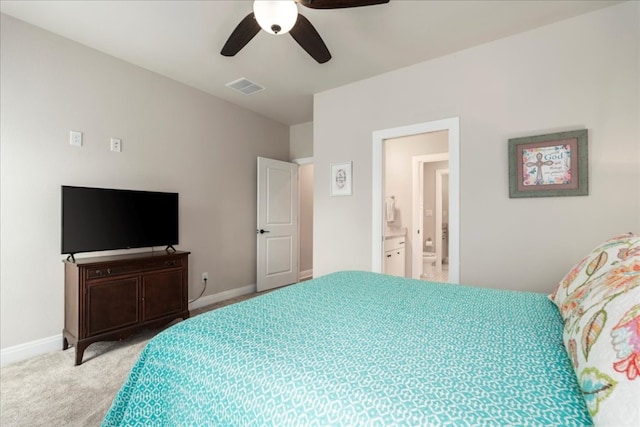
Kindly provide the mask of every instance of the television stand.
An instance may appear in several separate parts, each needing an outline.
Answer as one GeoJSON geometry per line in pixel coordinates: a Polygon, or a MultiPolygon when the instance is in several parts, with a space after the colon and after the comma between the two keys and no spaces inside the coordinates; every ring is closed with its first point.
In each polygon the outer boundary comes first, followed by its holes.
{"type": "Polygon", "coordinates": [[[125,338],[141,330],[159,328],[179,318],[184,319],[189,318],[188,303],[188,252],[177,251],[172,252],[152,252],[87,258],[83,258],[73,261],[69,259],[63,261],[65,265],[65,325],[63,331],[63,350],[75,345],[75,365],[80,365],[86,348],[91,344],[100,341],[109,341],[125,338]]]}
{"type": "Polygon", "coordinates": [[[175,253],[176,251],[176,250],[172,245],[168,245],[165,250],[166,252],[175,253]]]}

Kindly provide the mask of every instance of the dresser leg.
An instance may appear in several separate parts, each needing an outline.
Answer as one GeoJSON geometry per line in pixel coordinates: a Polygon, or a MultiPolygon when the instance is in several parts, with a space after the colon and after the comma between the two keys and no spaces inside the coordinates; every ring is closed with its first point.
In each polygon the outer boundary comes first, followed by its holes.
{"type": "Polygon", "coordinates": [[[75,354],[75,366],[81,365],[84,352],[87,346],[86,344],[76,343],[75,354]]]}

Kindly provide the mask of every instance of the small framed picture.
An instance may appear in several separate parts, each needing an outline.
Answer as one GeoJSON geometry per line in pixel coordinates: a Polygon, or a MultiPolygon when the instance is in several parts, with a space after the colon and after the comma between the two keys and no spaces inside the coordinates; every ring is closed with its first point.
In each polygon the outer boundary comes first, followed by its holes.
{"type": "Polygon", "coordinates": [[[332,163],[330,166],[330,175],[331,183],[330,181],[331,196],[348,196],[352,195],[352,162],[343,162],[339,163],[332,163]]]}
{"type": "Polygon", "coordinates": [[[588,167],[587,144],[587,129],[527,137],[509,139],[509,198],[534,197],[569,196],[579,196],[588,195],[588,167]]]}

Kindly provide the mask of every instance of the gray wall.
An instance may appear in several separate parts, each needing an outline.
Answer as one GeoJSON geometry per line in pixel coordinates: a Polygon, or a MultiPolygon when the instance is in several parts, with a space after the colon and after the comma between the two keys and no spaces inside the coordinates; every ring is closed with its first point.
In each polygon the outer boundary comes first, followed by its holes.
{"type": "Polygon", "coordinates": [[[191,251],[189,289],[192,298],[199,294],[201,272],[210,273],[207,295],[255,284],[256,156],[289,160],[289,127],[163,77],[6,16],[1,16],[0,108],[1,116],[0,176],[1,200],[0,256],[1,348],[61,334],[63,326],[63,258],[60,254],[60,185],[73,185],[180,192],[180,249],[191,251]],[[85,144],[80,149],[69,145],[69,130],[83,131],[85,144]],[[109,151],[109,137],[122,138],[122,153],[109,151]]]}
{"type": "Polygon", "coordinates": [[[290,159],[300,159],[313,157],[313,122],[307,122],[290,126],[290,159]]]}
{"type": "Polygon", "coordinates": [[[460,278],[463,283],[505,288],[550,292],[570,267],[602,240],[621,232],[640,231],[640,153],[639,104],[640,26],[638,2],[627,2],[608,8],[318,94],[314,98],[314,152],[316,189],[327,188],[330,162],[353,161],[353,197],[329,197],[328,191],[316,191],[314,201],[314,273],[320,275],[343,269],[371,269],[372,189],[372,132],[453,117],[460,118],[460,278]],[[507,139],[582,128],[589,129],[590,196],[576,197],[509,199],[507,139]]]}

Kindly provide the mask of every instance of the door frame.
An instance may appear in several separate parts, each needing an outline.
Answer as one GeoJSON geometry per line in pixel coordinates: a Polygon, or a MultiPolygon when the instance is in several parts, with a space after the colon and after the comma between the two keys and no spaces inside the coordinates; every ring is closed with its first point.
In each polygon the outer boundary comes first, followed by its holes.
{"type": "Polygon", "coordinates": [[[424,178],[424,164],[427,163],[449,160],[449,153],[438,153],[423,155],[412,156],[412,194],[413,198],[412,203],[412,222],[414,229],[410,231],[412,238],[412,278],[419,279],[422,272],[422,258],[424,239],[424,202],[423,198],[424,192],[423,188],[424,178]]]}
{"type": "Polygon", "coordinates": [[[372,221],[371,268],[373,272],[383,272],[383,250],[384,228],[383,216],[384,206],[384,140],[444,130],[448,130],[449,170],[450,168],[449,183],[450,200],[449,219],[449,283],[460,283],[460,262],[459,255],[460,247],[459,243],[460,233],[459,225],[460,221],[460,157],[459,116],[445,119],[374,131],[372,137],[372,221]]]}
{"type": "Polygon", "coordinates": [[[435,182],[435,199],[436,203],[435,214],[435,227],[436,253],[435,274],[440,275],[442,271],[443,251],[443,234],[442,230],[443,216],[443,198],[442,185],[443,175],[449,175],[449,168],[445,169],[436,169],[435,182]]]}

